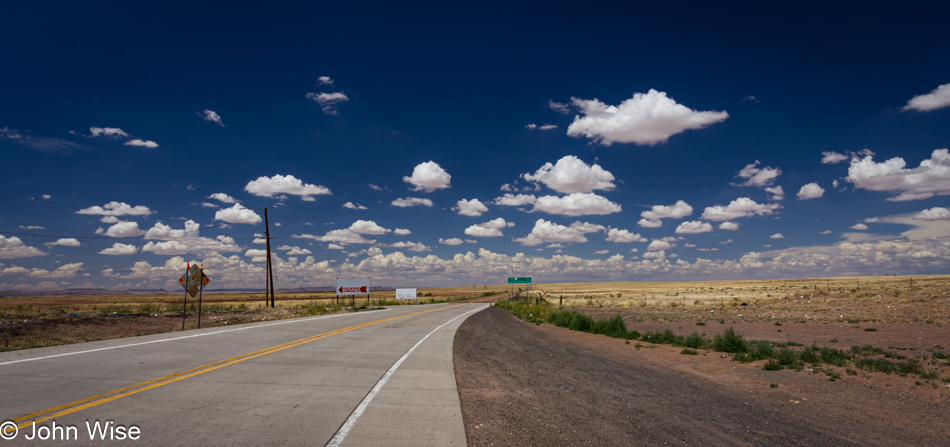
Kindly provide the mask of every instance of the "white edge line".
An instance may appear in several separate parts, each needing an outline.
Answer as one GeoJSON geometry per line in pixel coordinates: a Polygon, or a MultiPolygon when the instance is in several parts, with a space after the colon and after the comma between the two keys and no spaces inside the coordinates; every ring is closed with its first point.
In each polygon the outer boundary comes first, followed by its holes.
{"type": "MultiPolygon", "coordinates": [[[[129,344],[116,346],[106,347],[88,350],[64,353],[50,355],[9,361],[4,362],[0,362],[0,366],[24,362],[34,361],[66,356],[110,350],[144,345],[185,339],[199,337],[243,330],[261,328],[276,325],[308,321],[336,317],[360,315],[367,315],[364,313],[348,313],[341,314],[304,318],[303,319],[297,318],[284,320],[263,324],[245,326],[215,331],[169,338],[129,344]]],[[[391,310],[389,307],[381,311],[387,311],[391,310]]]]}
{"type": "Polygon", "coordinates": [[[377,393],[381,390],[389,379],[414,350],[435,332],[457,319],[474,312],[481,311],[489,306],[482,306],[459,315],[444,323],[434,329],[422,338],[397,360],[381,378],[356,408],[334,436],[326,445],[326,447],[339,447],[349,432],[364,412],[377,393]]]}

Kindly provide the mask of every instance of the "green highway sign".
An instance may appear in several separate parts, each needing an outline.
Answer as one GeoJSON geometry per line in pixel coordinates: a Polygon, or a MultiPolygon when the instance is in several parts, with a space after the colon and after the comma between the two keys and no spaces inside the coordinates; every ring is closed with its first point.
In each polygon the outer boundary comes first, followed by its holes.
{"type": "Polygon", "coordinates": [[[509,277],[508,279],[508,283],[531,283],[531,277],[509,277]]]}

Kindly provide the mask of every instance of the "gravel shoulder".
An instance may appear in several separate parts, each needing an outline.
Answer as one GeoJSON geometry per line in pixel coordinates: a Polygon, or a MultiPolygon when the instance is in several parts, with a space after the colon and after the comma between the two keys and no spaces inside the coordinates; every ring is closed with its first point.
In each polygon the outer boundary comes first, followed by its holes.
{"type": "Polygon", "coordinates": [[[455,335],[454,360],[468,444],[474,445],[652,445],[660,443],[718,445],[945,445],[948,433],[945,417],[950,406],[950,393],[930,386],[915,386],[904,379],[889,383],[857,377],[830,383],[824,375],[790,371],[765,372],[757,365],[736,363],[712,353],[688,357],[669,345],[640,348],[621,340],[549,326],[524,323],[502,309],[491,307],[468,318],[455,335]]]}

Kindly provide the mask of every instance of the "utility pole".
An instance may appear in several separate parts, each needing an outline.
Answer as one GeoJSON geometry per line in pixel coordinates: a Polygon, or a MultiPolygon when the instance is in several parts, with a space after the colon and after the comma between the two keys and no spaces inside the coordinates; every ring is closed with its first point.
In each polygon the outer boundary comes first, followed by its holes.
{"type": "Polygon", "coordinates": [[[275,308],[274,297],[274,285],[272,267],[271,253],[269,229],[268,215],[267,208],[264,208],[265,227],[266,247],[266,267],[267,283],[269,291],[270,307],[275,308]]]}
{"type": "Polygon", "coordinates": [[[265,298],[265,307],[269,304],[271,308],[275,307],[274,298],[274,284],[272,268],[271,255],[270,240],[272,239],[269,234],[268,207],[263,207],[265,208],[247,206],[246,208],[251,208],[263,211],[264,215],[265,227],[266,251],[265,278],[266,283],[265,298]]]}

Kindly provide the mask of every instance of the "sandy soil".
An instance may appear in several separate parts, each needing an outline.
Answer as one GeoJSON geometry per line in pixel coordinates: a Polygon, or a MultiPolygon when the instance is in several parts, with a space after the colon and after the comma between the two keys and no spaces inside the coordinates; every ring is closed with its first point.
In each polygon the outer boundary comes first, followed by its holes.
{"type": "MultiPolygon", "coordinates": [[[[501,308],[493,307],[470,317],[459,329],[455,343],[455,365],[469,445],[653,445],[662,443],[700,445],[946,445],[948,433],[945,417],[950,406],[950,390],[943,381],[930,383],[913,378],[877,373],[848,376],[833,382],[819,371],[765,371],[757,364],[740,364],[711,351],[692,356],[679,354],[680,348],[614,339],[545,325],[537,326],[519,321],[501,308]]],[[[805,323],[790,334],[814,338],[809,329],[834,326],[805,323]]],[[[861,329],[846,327],[840,329],[865,335],[861,329]]]]}

